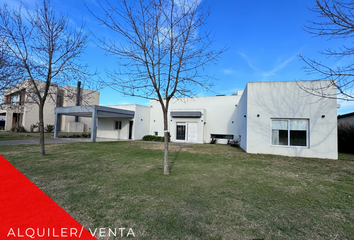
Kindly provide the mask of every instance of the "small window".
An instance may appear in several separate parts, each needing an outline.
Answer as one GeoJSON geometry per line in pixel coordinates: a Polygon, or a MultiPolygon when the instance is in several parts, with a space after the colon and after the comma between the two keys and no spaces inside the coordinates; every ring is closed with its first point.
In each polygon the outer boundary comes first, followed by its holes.
{"type": "Polygon", "coordinates": [[[211,138],[224,139],[234,139],[234,135],[230,134],[211,134],[211,138]]]}
{"type": "Polygon", "coordinates": [[[14,95],[16,96],[12,96],[12,105],[19,105],[20,103],[20,99],[19,95],[14,95]]]}
{"type": "Polygon", "coordinates": [[[158,136],[158,132],[156,131],[154,132],[155,136],[158,136]]]}
{"type": "Polygon", "coordinates": [[[272,120],[272,145],[277,146],[291,146],[308,147],[308,120],[304,119],[281,119],[279,120],[272,120]]]}
{"type": "Polygon", "coordinates": [[[113,129],[117,130],[116,129],[120,130],[122,127],[122,121],[115,121],[115,128],[113,129]]]}
{"type": "MultiPolygon", "coordinates": [[[[33,93],[32,99],[35,101],[39,101],[39,99],[37,93],[33,93]]],[[[40,91],[40,97],[43,98],[44,96],[44,92],[42,91],[40,91]]]]}

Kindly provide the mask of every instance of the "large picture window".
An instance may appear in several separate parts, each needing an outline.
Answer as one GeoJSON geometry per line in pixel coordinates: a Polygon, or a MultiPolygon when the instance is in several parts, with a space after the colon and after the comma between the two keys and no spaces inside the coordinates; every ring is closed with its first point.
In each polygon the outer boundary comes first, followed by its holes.
{"type": "Polygon", "coordinates": [[[308,147],[308,119],[272,119],[272,145],[279,146],[291,146],[308,147]]]}

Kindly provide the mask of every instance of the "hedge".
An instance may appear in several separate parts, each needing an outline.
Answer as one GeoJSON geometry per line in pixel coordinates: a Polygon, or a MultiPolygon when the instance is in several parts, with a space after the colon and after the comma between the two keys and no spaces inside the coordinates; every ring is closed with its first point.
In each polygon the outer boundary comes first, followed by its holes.
{"type": "Polygon", "coordinates": [[[344,122],[338,124],[338,151],[341,152],[350,153],[354,154],[354,122],[344,122]]]}
{"type": "MultiPolygon", "coordinates": [[[[164,142],[164,137],[160,136],[150,135],[146,135],[141,139],[144,141],[151,141],[164,142]]],[[[168,140],[170,143],[170,136],[168,140]]]]}

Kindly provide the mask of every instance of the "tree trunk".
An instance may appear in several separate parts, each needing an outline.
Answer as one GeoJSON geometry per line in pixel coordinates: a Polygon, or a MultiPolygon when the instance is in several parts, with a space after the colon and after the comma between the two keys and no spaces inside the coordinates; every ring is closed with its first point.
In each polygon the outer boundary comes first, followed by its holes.
{"type": "Polygon", "coordinates": [[[169,145],[168,138],[169,140],[168,125],[168,116],[167,109],[163,109],[164,123],[164,174],[166,175],[170,174],[169,163],[168,158],[169,148],[168,150],[169,145]]]}
{"type": "Polygon", "coordinates": [[[41,103],[39,105],[39,124],[38,128],[39,126],[40,140],[40,153],[41,155],[45,155],[44,137],[44,130],[43,113],[44,105],[45,104],[41,103]]]}

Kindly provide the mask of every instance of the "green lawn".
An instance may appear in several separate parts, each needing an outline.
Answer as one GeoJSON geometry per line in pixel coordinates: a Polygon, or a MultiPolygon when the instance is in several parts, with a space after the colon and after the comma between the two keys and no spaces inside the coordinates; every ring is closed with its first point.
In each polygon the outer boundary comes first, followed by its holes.
{"type": "MultiPolygon", "coordinates": [[[[0,131],[0,141],[17,140],[24,140],[35,139],[39,139],[39,133],[37,132],[28,132],[22,133],[7,131],[0,131]]],[[[52,138],[54,137],[54,133],[45,133],[45,138],[52,138]]]]}
{"type": "MultiPolygon", "coordinates": [[[[7,131],[0,131],[0,141],[18,140],[22,140],[39,139],[39,133],[37,132],[27,132],[23,133],[7,131]]],[[[80,132],[60,132],[59,135],[59,137],[64,136],[69,136],[75,134],[77,134],[81,136],[82,133],[80,132]]],[[[54,138],[54,133],[49,133],[45,132],[45,138],[54,138]]]]}
{"type": "Polygon", "coordinates": [[[39,157],[39,145],[1,146],[0,153],[84,226],[91,229],[98,227],[117,228],[121,227],[132,228],[138,239],[303,239],[354,239],[354,155],[340,154],[341,161],[318,159],[296,158],[257,154],[253,155],[245,153],[241,150],[224,145],[199,144],[184,146],[171,145],[171,175],[167,176],[163,175],[162,144],[130,142],[103,142],[95,143],[53,144],[46,146],[47,156],[39,157]]]}

